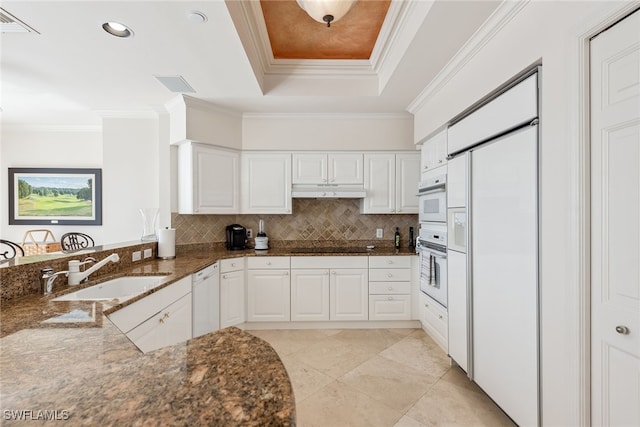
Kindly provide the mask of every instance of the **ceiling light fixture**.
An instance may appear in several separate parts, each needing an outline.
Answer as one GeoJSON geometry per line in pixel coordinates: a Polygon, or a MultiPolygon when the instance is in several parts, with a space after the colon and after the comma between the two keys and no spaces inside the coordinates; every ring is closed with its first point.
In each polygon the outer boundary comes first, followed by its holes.
{"type": "Polygon", "coordinates": [[[117,37],[125,38],[133,36],[133,31],[129,28],[123,24],[114,21],[110,21],[103,24],[102,27],[108,33],[117,37]]]}
{"type": "Polygon", "coordinates": [[[318,22],[327,24],[327,27],[330,27],[332,22],[336,22],[346,15],[356,0],[296,0],[299,6],[313,19],[318,22]]]}

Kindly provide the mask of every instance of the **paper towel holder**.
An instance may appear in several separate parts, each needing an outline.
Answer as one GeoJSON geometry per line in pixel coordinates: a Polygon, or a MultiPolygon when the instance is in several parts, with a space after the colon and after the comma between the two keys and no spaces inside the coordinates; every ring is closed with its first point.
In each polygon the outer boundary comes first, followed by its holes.
{"type": "Polygon", "coordinates": [[[160,229],[158,233],[158,241],[157,258],[165,260],[175,259],[175,229],[171,229],[168,227],[163,228],[165,229],[160,229]]]}

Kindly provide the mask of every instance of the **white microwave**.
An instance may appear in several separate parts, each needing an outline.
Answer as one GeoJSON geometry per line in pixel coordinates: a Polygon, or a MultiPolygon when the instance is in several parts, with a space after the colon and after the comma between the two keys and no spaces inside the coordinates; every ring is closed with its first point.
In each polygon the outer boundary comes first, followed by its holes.
{"type": "Polygon", "coordinates": [[[418,191],[419,213],[419,222],[440,222],[445,223],[447,220],[446,183],[446,175],[441,175],[428,180],[420,182],[418,191]]]}

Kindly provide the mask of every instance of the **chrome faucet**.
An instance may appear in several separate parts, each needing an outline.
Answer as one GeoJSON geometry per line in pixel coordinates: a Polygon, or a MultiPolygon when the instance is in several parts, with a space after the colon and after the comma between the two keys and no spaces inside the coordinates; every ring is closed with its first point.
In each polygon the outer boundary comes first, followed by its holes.
{"type": "Polygon", "coordinates": [[[117,253],[113,253],[107,257],[93,265],[93,266],[84,271],[80,271],[80,266],[84,265],[91,262],[96,261],[92,259],[87,259],[82,262],[78,260],[71,260],[68,264],[69,268],[68,275],[68,285],[78,285],[84,280],[88,278],[88,276],[102,267],[109,262],[118,262],[120,259],[117,253]]]}
{"type": "Polygon", "coordinates": [[[54,270],[51,268],[45,268],[41,270],[42,276],[42,290],[44,295],[49,295],[52,291],[53,283],[59,275],[63,274],[67,276],[69,275],[69,271],[61,271],[54,273],[54,270]]]}

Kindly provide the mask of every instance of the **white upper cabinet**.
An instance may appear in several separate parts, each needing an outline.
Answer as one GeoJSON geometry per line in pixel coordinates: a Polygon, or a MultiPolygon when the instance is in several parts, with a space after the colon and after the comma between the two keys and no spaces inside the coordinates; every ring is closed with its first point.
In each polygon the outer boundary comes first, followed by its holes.
{"type": "Polygon", "coordinates": [[[361,212],[365,214],[383,214],[404,213],[409,214],[418,213],[417,186],[420,179],[420,153],[373,153],[364,155],[364,164],[365,175],[364,184],[366,196],[361,203],[361,212]]]}
{"type": "Polygon", "coordinates": [[[292,157],[293,159],[293,170],[292,183],[306,185],[331,184],[346,184],[355,185],[363,183],[363,155],[359,153],[294,153],[292,157]]]}
{"type": "Polygon", "coordinates": [[[182,214],[237,214],[240,210],[240,156],[239,152],[199,143],[185,142],[180,145],[178,151],[178,168],[179,204],[178,211],[182,214]]]}
{"type": "Polygon", "coordinates": [[[242,195],[241,212],[245,214],[290,214],[292,202],[291,191],[292,187],[291,178],[292,174],[291,167],[291,155],[286,153],[252,152],[243,152],[241,157],[242,163],[242,195]]]}
{"type": "Polygon", "coordinates": [[[426,173],[435,168],[445,165],[447,162],[447,129],[445,129],[424,142],[421,151],[421,170],[422,174],[426,173]]]}

